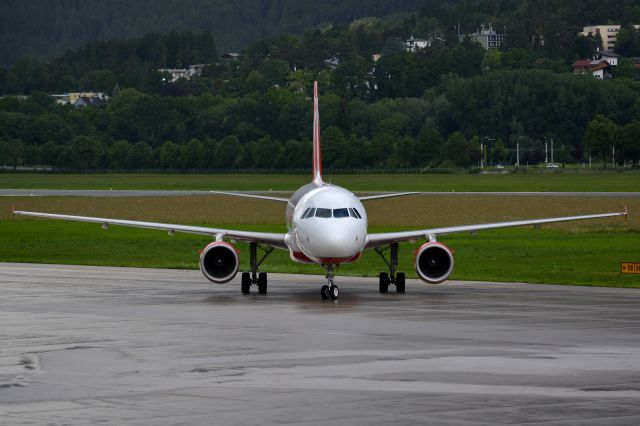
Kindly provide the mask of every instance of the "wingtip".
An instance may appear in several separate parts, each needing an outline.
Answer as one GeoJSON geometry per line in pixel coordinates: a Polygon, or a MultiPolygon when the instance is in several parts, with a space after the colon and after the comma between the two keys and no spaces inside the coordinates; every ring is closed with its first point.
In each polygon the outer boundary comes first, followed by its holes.
{"type": "Polygon", "coordinates": [[[625,206],[624,215],[626,221],[628,218],[628,207],[626,203],[625,202],[625,206]]]}

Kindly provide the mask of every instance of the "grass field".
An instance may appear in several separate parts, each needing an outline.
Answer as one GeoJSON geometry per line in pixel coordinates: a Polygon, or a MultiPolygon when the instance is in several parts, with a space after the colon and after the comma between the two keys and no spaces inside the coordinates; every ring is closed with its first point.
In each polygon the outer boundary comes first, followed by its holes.
{"type": "MultiPolygon", "coordinates": [[[[325,176],[325,180],[344,186],[354,191],[473,191],[591,191],[595,192],[610,191],[638,191],[640,187],[640,172],[592,172],[588,173],[566,172],[543,173],[533,171],[526,173],[499,175],[445,174],[393,174],[331,175],[325,176]]],[[[78,175],[56,174],[0,174],[0,188],[88,189],[155,189],[178,190],[255,190],[292,191],[309,181],[311,175],[251,174],[240,175],[186,174],[108,174],[78,175]]]]}
{"type": "MultiPolygon", "coordinates": [[[[371,232],[589,213],[620,211],[627,202],[631,213],[627,222],[620,218],[548,226],[540,230],[528,228],[482,232],[476,238],[466,234],[444,237],[440,240],[455,250],[456,266],[452,279],[462,279],[633,287],[640,287],[640,276],[621,275],[619,271],[620,261],[640,261],[640,214],[640,198],[619,199],[603,197],[557,197],[455,196],[440,195],[436,196],[417,196],[367,202],[371,232]]],[[[265,231],[285,232],[283,206],[277,203],[217,196],[195,196],[191,197],[116,197],[110,198],[74,197],[21,197],[0,199],[0,261],[59,263],[180,268],[197,268],[198,252],[210,239],[189,235],[169,236],[163,232],[113,227],[106,232],[98,225],[11,217],[9,211],[12,200],[18,209],[237,228],[265,231]]],[[[273,272],[320,273],[318,266],[294,264],[285,252],[276,251],[265,263],[265,270],[273,272]]],[[[340,274],[372,276],[382,270],[382,261],[373,253],[367,252],[360,262],[342,267],[340,274]]],[[[413,277],[412,255],[419,243],[401,245],[400,267],[413,277]]],[[[247,264],[247,245],[239,244],[243,266],[247,264]]]]}

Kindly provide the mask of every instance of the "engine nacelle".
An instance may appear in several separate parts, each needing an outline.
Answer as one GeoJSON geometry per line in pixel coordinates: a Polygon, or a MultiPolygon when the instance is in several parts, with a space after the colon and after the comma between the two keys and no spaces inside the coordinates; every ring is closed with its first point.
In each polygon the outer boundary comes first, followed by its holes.
{"type": "Polygon", "coordinates": [[[234,246],[226,242],[219,241],[213,242],[208,245],[202,250],[200,258],[200,268],[205,277],[212,282],[219,284],[225,283],[233,279],[237,273],[239,268],[239,258],[238,253],[234,246]]]}
{"type": "Polygon", "coordinates": [[[416,253],[414,263],[415,270],[418,277],[425,282],[431,284],[438,284],[446,280],[453,271],[454,261],[453,255],[450,249],[441,243],[433,242],[429,242],[421,246],[416,253]]]}

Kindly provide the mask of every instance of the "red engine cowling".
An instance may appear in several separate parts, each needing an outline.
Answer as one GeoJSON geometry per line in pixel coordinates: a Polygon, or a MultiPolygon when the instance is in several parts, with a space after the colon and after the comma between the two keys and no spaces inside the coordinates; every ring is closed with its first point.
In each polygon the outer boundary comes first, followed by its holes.
{"type": "Polygon", "coordinates": [[[239,267],[239,258],[238,253],[234,246],[226,242],[218,241],[220,242],[213,242],[208,245],[202,250],[200,258],[200,268],[205,277],[212,282],[220,284],[225,283],[234,278],[238,271],[239,267]]]}
{"type": "Polygon", "coordinates": [[[438,284],[446,280],[453,271],[454,261],[453,255],[450,249],[441,243],[431,242],[421,246],[416,253],[414,263],[415,270],[418,277],[425,282],[431,284],[438,284]]]}

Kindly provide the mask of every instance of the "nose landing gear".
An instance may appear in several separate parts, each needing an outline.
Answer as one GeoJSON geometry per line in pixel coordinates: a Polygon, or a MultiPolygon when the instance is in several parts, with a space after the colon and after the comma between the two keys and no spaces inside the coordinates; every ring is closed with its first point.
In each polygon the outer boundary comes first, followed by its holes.
{"type": "Polygon", "coordinates": [[[405,272],[397,272],[398,258],[398,245],[396,242],[385,247],[379,248],[375,248],[376,253],[380,256],[387,266],[389,271],[387,272],[381,272],[379,275],[379,289],[380,293],[387,293],[390,285],[395,285],[397,293],[405,293],[405,272]],[[390,251],[389,260],[385,255],[386,250],[390,251]]]}
{"type": "Polygon", "coordinates": [[[337,269],[339,265],[328,264],[326,265],[323,264],[322,266],[326,273],[326,277],[328,284],[322,286],[321,291],[321,296],[324,301],[329,299],[336,300],[339,298],[339,288],[334,283],[334,274],[337,269]]]}
{"type": "Polygon", "coordinates": [[[252,242],[250,245],[250,264],[251,272],[243,272],[241,278],[241,290],[243,294],[249,294],[251,290],[251,285],[257,285],[259,294],[266,294],[268,284],[267,273],[263,272],[258,273],[258,268],[271,253],[275,249],[270,246],[260,246],[256,243],[252,242]],[[259,247],[264,253],[262,257],[258,260],[257,251],[259,247]]]}

